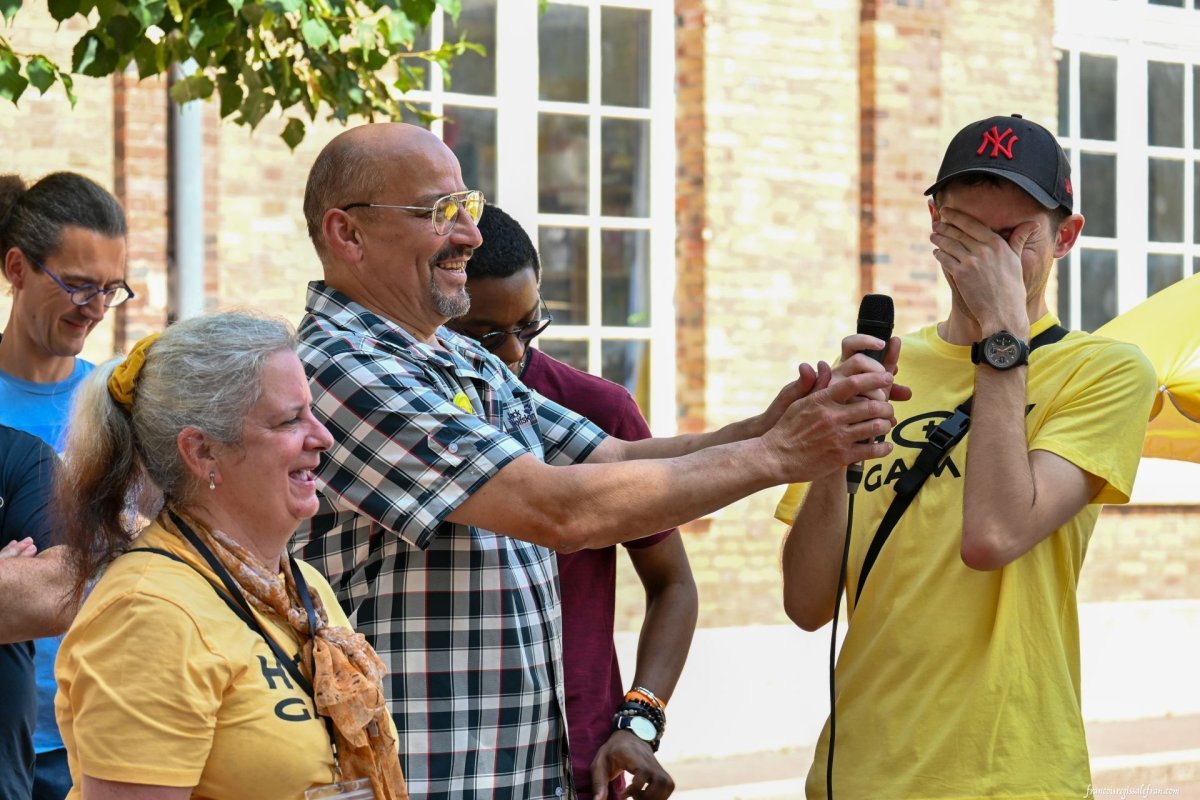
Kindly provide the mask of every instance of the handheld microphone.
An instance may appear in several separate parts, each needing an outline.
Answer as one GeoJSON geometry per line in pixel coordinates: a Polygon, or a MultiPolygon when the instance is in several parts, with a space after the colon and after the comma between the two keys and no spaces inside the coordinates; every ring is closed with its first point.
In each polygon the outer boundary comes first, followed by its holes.
{"type": "MultiPolygon", "coordinates": [[[[882,364],[894,327],[894,304],[891,296],[879,294],[868,294],[863,297],[859,310],[857,324],[857,333],[869,335],[884,341],[885,348],[877,350],[865,350],[859,351],[882,364]]],[[[856,492],[863,476],[863,467],[861,463],[855,463],[847,466],[847,491],[852,494],[856,492]]]]}

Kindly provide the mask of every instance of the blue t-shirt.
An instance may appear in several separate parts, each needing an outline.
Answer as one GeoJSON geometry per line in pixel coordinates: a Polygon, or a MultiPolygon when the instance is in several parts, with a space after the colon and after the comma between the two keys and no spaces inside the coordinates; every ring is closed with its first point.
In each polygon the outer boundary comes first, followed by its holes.
{"type": "MultiPolygon", "coordinates": [[[[0,546],[30,536],[40,551],[54,544],[46,510],[49,501],[55,454],[42,440],[0,424],[0,546]]],[[[0,704],[0,798],[27,798],[31,796],[34,766],[33,734],[38,703],[36,699],[33,643],[28,641],[0,645],[0,684],[3,688],[3,700],[0,704]]]]}
{"type": "MultiPolygon", "coordinates": [[[[76,357],[73,373],[66,379],[55,383],[36,383],[17,378],[0,370],[0,423],[37,436],[60,453],[64,444],[72,397],[79,385],[95,366],[89,362],[76,357]]],[[[38,754],[63,748],[54,714],[54,698],[56,691],[54,664],[61,636],[38,640],[35,644],[38,705],[37,726],[34,735],[34,746],[38,754]]]]}

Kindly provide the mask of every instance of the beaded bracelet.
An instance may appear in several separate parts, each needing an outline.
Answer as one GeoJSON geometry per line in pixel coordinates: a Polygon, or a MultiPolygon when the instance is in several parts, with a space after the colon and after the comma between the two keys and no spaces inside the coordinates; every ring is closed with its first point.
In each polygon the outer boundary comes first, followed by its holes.
{"type": "Polygon", "coordinates": [[[666,703],[659,698],[650,690],[642,686],[633,686],[630,691],[625,694],[625,700],[631,700],[640,697],[650,702],[661,710],[665,712],[666,703]]]}

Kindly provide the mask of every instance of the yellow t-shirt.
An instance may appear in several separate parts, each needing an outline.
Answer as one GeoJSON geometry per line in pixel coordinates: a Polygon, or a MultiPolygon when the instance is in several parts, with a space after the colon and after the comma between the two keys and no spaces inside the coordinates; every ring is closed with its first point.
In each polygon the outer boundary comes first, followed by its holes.
{"type": "MultiPolygon", "coordinates": [[[[127,553],[116,560],[97,583],[62,642],[56,666],[56,714],[66,747],[74,786],[69,799],[81,797],[81,773],[111,781],[195,788],[192,797],[243,800],[302,798],[305,789],[334,781],[332,750],[324,722],[315,715],[312,699],[279,664],[267,644],[218,597],[209,583],[192,568],[155,553],[127,553]]],[[[217,577],[185,541],[153,523],[132,546],[160,548],[179,555],[215,582],[217,577]]],[[[300,564],[311,590],[320,595],[332,625],[350,627],[328,583],[311,566],[300,564]]],[[[299,653],[298,637],[272,617],[257,614],[260,625],[290,655],[299,653]]]]}
{"type": "MultiPolygon", "coordinates": [[[[953,449],[942,470],[927,481],[888,539],[871,571],[860,603],[854,595],[865,553],[894,494],[893,483],[914,460],[929,431],[972,393],[976,367],[970,363],[970,348],[945,343],[932,326],[904,338],[901,359],[902,381],[913,387],[913,399],[895,404],[898,426],[889,434],[896,447],[890,457],[868,464],[856,501],[847,578],[850,625],[836,666],[837,726],[834,772],[834,797],[885,800],[892,798],[1080,798],[1087,792],[1090,772],[1080,707],[1080,673],[1076,587],[1087,546],[1102,503],[1126,503],[1133,483],[1154,387],[1154,370],[1135,346],[1076,332],[1031,354],[1026,423],[1029,448],[1053,452],[1106,482],[1099,495],[1074,518],[1011,564],[993,571],[974,571],[961,562],[963,475],[970,434],[953,449]]],[[[825,723],[806,785],[808,798],[824,798],[829,723],[825,723]]],[[[803,500],[804,486],[791,486],[775,515],[790,524],[803,500]]],[[[1050,314],[1033,325],[1034,336],[1057,322],[1050,314]]]]}

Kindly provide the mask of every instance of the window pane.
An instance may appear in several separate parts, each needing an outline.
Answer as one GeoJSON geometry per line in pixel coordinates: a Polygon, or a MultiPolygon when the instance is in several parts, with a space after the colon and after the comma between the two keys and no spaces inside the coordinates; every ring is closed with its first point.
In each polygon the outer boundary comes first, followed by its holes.
{"type": "Polygon", "coordinates": [[[1147,254],[1147,297],[1179,281],[1183,276],[1184,257],[1179,254],[1147,254]]]}
{"type": "Polygon", "coordinates": [[[645,327],[650,325],[649,279],[649,231],[618,231],[606,230],[601,233],[602,291],[602,324],[616,326],[645,327]]]}
{"type": "Polygon", "coordinates": [[[1070,312],[1072,292],[1069,257],[1058,260],[1056,269],[1057,275],[1057,315],[1064,325],[1070,328],[1071,318],[1070,312]]]}
{"type": "Polygon", "coordinates": [[[1182,147],[1184,143],[1183,134],[1183,107],[1184,73],[1182,64],[1149,62],[1147,90],[1148,94],[1148,128],[1149,144],[1159,146],[1182,147]]]}
{"type": "Polygon", "coordinates": [[[601,122],[602,178],[601,197],[602,215],[649,217],[649,172],[650,122],[645,120],[605,119],[601,122]]]}
{"type": "Polygon", "coordinates": [[[1193,257],[1193,274],[1200,273],[1200,257],[1193,257]]]}
{"type": "MultiPolygon", "coordinates": [[[[401,63],[405,64],[415,72],[421,75],[420,87],[431,91],[433,66],[423,59],[410,57],[401,59],[401,63]]],[[[431,49],[431,37],[429,28],[418,28],[414,34],[414,39],[411,52],[424,52],[431,49]]]]}
{"type": "Polygon", "coordinates": [[[1101,140],[1114,141],[1116,137],[1116,116],[1117,112],[1116,79],[1116,58],[1084,54],[1080,54],[1080,124],[1082,137],[1101,140]]]}
{"type": "Polygon", "coordinates": [[[587,371],[587,341],[560,341],[550,340],[543,337],[538,339],[538,347],[546,354],[573,367],[582,371],[587,371]]]}
{"type": "Polygon", "coordinates": [[[587,229],[540,227],[538,248],[542,266],[542,295],[556,324],[587,324],[587,229]]]}
{"type": "Polygon", "coordinates": [[[1149,162],[1148,185],[1149,202],[1148,207],[1149,239],[1153,241],[1183,242],[1184,196],[1184,164],[1180,161],[1151,158],[1149,162]]]}
{"type": "Polygon", "coordinates": [[[650,10],[603,7],[601,13],[601,92],[603,104],[645,108],[649,106],[650,46],[650,10]]]}
{"type": "Polygon", "coordinates": [[[1088,331],[1093,331],[1116,316],[1116,276],[1117,260],[1115,251],[1091,250],[1086,249],[1081,252],[1080,273],[1081,295],[1081,328],[1088,331]]]}
{"type": "Polygon", "coordinates": [[[407,105],[401,105],[401,121],[428,129],[430,126],[431,117],[427,119],[421,116],[420,112],[427,114],[431,114],[430,104],[426,103],[411,103],[411,108],[407,105]]]}
{"type": "Polygon", "coordinates": [[[1086,220],[1086,235],[1101,237],[1117,237],[1116,210],[1116,156],[1104,154],[1082,153],[1080,163],[1081,211],[1086,220]]]}
{"type": "Polygon", "coordinates": [[[1184,7],[1184,0],[1149,0],[1149,4],[1182,8],[1184,7]]]}
{"type": "Polygon", "coordinates": [[[650,343],[646,341],[601,341],[602,369],[601,376],[625,387],[635,399],[644,415],[648,418],[649,398],[650,356],[650,343]]]}
{"type": "Polygon", "coordinates": [[[551,101],[588,102],[588,8],[550,4],[545,12],[539,17],[539,99],[551,101]]]}
{"type": "Polygon", "coordinates": [[[469,188],[482,190],[489,202],[499,203],[501,199],[497,195],[496,122],[496,110],[460,107],[445,107],[444,140],[457,157],[461,165],[464,183],[469,188]]]}
{"type": "MultiPolygon", "coordinates": [[[[1200,148],[1200,64],[1192,67],[1193,75],[1193,115],[1192,138],[1192,147],[1196,148],[1200,148]]],[[[1200,9],[1200,5],[1197,5],[1197,9],[1200,9]]]]}
{"type": "MultiPolygon", "coordinates": [[[[1193,164],[1193,242],[1200,244],[1200,161],[1193,164]]],[[[1200,133],[1199,128],[1196,133],[1200,133]]]]}
{"type": "Polygon", "coordinates": [[[539,210],[546,213],[562,213],[587,214],[588,142],[588,121],[586,117],[548,114],[539,114],[539,210]]]}
{"type": "Polygon", "coordinates": [[[1063,137],[1071,135],[1070,126],[1069,103],[1070,93],[1070,53],[1066,51],[1058,51],[1057,57],[1058,91],[1058,136],[1063,137]]]}
{"type": "Polygon", "coordinates": [[[496,32],[496,0],[472,0],[468,3],[463,3],[457,23],[447,14],[445,18],[444,42],[456,42],[464,36],[469,41],[483,46],[486,55],[482,56],[469,50],[452,61],[450,90],[455,92],[495,96],[496,32]]]}

